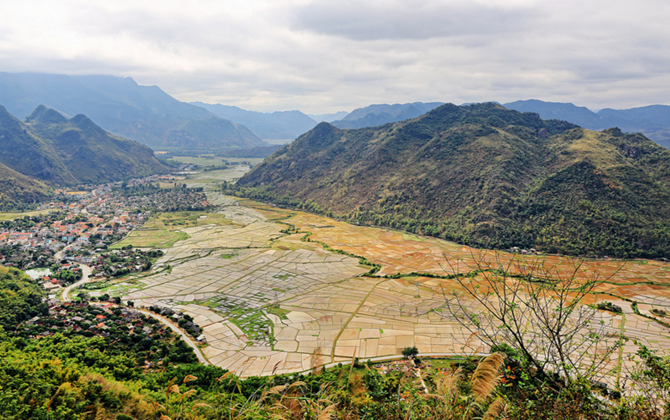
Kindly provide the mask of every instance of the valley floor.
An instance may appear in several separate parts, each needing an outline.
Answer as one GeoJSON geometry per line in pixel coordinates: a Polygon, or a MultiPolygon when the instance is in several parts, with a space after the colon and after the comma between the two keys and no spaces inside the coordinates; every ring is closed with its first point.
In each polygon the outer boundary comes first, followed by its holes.
{"type": "MultiPolygon", "coordinates": [[[[203,330],[207,343],[202,349],[209,362],[244,377],[305,371],[315,365],[348,361],[354,356],[363,359],[400,355],[403,348],[416,346],[421,354],[474,354],[488,351],[477,338],[461,327],[445,308],[445,299],[460,287],[456,281],[445,278],[448,274],[472,272],[481,260],[513,270],[526,264],[541,263],[563,276],[575,270],[574,259],[552,256],[524,256],[471,249],[449,242],[381,229],[357,226],[306,213],[290,211],[219,194],[210,182],[204,182],[209,202],[217,206],[227,223],[202,224],[181,230],[189,237],[175,243],[155,265],[154,274],[98,291],[134,301],[136,306],[165,306],[188,313],[203,330]],[[373,268],[357,257],[382,266],[374,276],[362,276],[373,268]]],[[[670,348],[669,330],[656,320],[650,309],[670,310],[670,264],[651,261],[606,261],[585,261],[576,274],[585,278],[600,276],[604,281],[586,304],[608,301],[623,308],[623,315],[600,310],[595,317],[604,324],[604,331],[608,337],[635,339],[653,349],[670,348]]],[[[622,352],[612,355],[612,370],[638,347],[629,339],[622,352]]],[[[465,303],[476,309],[475,302],[465,303]]]]}

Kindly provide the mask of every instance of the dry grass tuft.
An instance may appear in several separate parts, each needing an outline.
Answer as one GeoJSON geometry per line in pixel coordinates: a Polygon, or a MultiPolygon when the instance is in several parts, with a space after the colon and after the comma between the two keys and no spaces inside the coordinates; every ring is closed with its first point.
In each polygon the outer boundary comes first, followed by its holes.
{"type": "Polygon", "coordinates": [[[274,366],[272,372],[272,374],[273,376],[281,363],[281,361],[278,361],[274,366]]]}
{"type": "Polygon", "coordinates": [[[458,385],[461,380],[463,375],[462,368],[458,368],[456,371],[450,374],[443,374],[438,377],[435,382],[437,394],[441,396],[446,400],[451,400],[461,393],[459,390],[458,385]]]}
{"type": "Polygon", "coordinates": [[[290,385],[279,385],[263,391],[259,400],[259,402],[262,402],[270,396],[279,394],[284,392],[289,386],[290,385]]]}
{"type": "Polygon", "coordinates": [[[472,393],[478,401],[482,401],[490,397],[499,383],[501,378],[500,370],[503,365],[505,356],[500,353],[495,353],[488,356],[480,362],[473,374],[470,383],[472,393]]]}
{"type": "Polygon", "coordinates": [[[506,403],[502,397],[498,397],[490,406],[482,418],[482,420],[493,420],[497,418],[505,411],[507,407],[506,403]]]}
{"type": "Polygon", "coordinates": [[[317,375],[322,372],[322,364],[320,364],[320,354],[322,350],[321,346],[316,346],[311,355],[310,362],[310,368],[316,376],[317,375]]]}
{"type": "Polygon", "coordinates": [[[318,420],[330,420],[334,418],[336,410],[337,404],[331,404],[319,413],[318,420]]]}

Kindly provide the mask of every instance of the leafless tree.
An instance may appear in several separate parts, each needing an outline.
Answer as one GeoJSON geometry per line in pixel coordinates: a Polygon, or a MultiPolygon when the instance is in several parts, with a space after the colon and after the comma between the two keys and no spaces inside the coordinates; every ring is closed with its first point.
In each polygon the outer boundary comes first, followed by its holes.
{"type": "Polygon", "coordinates": [[[584,260],[574,260],[569,273],[561,273],[557,267],[547,265],[542,258],[511,255],[503,259],[499,253],[490,258],[483,254],[477,255],[471,254],[476,266],[464,267],[460,261],[454,262],[447,259],[443,269],[451,274],[462,290],[445,293],[446,306],[448,315],[490,347],[508,345],[518,353],[521,367],[532,377],[541,379],[556,387],[563,383],[569,383],[578,378],[600,380],[611,371],[611,355],[622,343],[616,332],[605,324],[596,309],[583,303],[583,298],[614,275],[604,278],[596,273],[587,276],[582,270],[584,260]]]}

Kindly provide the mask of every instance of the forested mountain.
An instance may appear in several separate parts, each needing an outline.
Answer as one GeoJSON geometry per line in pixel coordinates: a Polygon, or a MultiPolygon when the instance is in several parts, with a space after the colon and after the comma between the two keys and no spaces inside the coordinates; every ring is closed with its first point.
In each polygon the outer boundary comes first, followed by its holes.
{"type": "Polygon", "coordinates": [[[24,206],[36,203],[46,198],[51,195],[50,189],[43,183],[28,177],[15,171],[0,162],[0,211],[13,210],[21,210],[24,206]]]}
{"type": "Polygon", "coordinates": [[[324,122],[274,154],[237,182],[238,193],[279,204],[304,208],[364,223],[386,226],[486,247],[505,248],[516,246],[569,254],[662,257],[670,255],[670,152],[639,134],[625,134],[616,129],[594,132],[564,121],[542,119],[536,114],[508,110],[497,104],[488,103],[466,106],[444,105],[416,119],[373,128],[343,130],[324,122]]]}
{"type": "Polygon", "coordinates": [[[601,110],[596,113],[584,107],[579,107],[570,103],[557,103],[534,100],[525,100],[504,104],[505,108],[526,112],[535,112],[545,119],[550,118],[559,119],[571,122],[587,129],[600,130],[613,127],[617,127],[626,132],[640,132],[664,147],[670,147],[670,106],[664,105],[652,105],[643,107],[621,110],[616,110],[607,108],[601,110]]]}
{"type": "Polygon", "coordinates": [[[245,110],[235,106],[230,106],[219,104],[208,104],[201,102],[193,102],[190,104],[206,109],[216,116],[227,119],[243,125],[247,127],[259,137],[263,139],[293,139],[313,128],[318,123],[305,114],[299,111],[278,111],[270,113],[265,113],[245,110]]]}
{"type": "Polygon", "coordinates": [[[357,109],[353,111],[341,120],[331,122],[337,127],[347,129],[370,127],[382,125],[388,123],[401,121],[417,117],[443,104],[439,102],[428,103],[416,102],[415,103],[399,104],[387,105],[389,104],[379,104],[357,109]]]}
{"type": "Polygon", "coordinates": [[[75,76],[33,73],[0,73],[0,102],[10,113],[24,119],[39,105],[44,105],[68,116],[84,114],[107,131],[148,145],[164,147],[175,144],[174,137],[180,138],[177,147],[198,148],[190,143],[191,138],[198,144],[210,144],[212,137],[217,139],[216,148],[235,148],[240,137],[248,140],[247,148],[262,143],[257,137],[224,120],[218,122],[200,124],[192,132],[186,123],[196,120],[210,120],[217,117],[205,109],[176,100],[156,86],[140,86],[133,79],[110,76],[75,76]],[[224,130],[220,128],[227,124],[224,130]],[[200,137],[205,136],[209,141],[200,137]]]}
{"type": "Polygon", "coordinates": [[[155,158],[151,149],[136,142],[111,135],[83,115],[78,115],[68,120],[59,113],[43,106],[39,106],[22,122],[7,112],[5,108],[0,106],[0,162],[21,174],[54,184],[65,185],[113,181],[164,172],[168,169],[155,158]]]}

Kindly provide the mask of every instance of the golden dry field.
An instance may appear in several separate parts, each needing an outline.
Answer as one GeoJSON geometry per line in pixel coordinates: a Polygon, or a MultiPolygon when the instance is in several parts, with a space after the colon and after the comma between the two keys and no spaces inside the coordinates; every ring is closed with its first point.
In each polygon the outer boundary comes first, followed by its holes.
{"type": "MultiPolygon", "coordinates": [[[[668,328],[655,321],[652,308],[670,310],[670,265],[653,261],[583,261],[557,256],[524,255],[475,249],[449,242],[385,229],[357,226],[311,214],[274,208],[267,205],[208,191],[208,200],[217,206],[218,218],[182,226],[177,231],[189,237],[174,243],[154,267],[154,274],[116,285],[117,294],[140,305],[168,306],[189,313],[202,328],[208,344],[202,350],[210,362],[244,376],[305,371],[314,363],[330,363],[349,360],[354,356],[364,359],[397,356],[405,347],[416,346],[421,354],[446,355],[465,355],[489,351],[479,339],[464,328],[446,308],[446,300],[463,289],[452,275],[481,271],[472,277],[476,283],[491,269],[502,269],[512,274],[540,274],[558,279],[598,280],[602,283],[584,300],[586,305],[608,300],[624,309],[622,315],[600,310],[596,315],[608,337],[635,339],[655,349],[670,347],[668,328]],[[376,263],[378,271],[370,273],[376,263]]],[[[610,363],[614,366],[638,347],[629,339],[610,363]]],[[[462,297],[464,307],[480,311],[480,304],[462,297]]]]}

